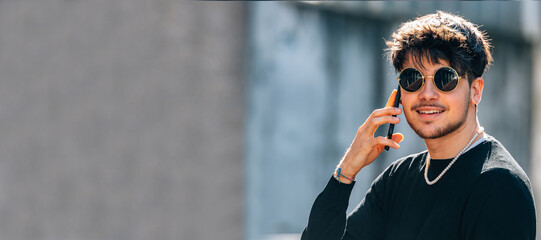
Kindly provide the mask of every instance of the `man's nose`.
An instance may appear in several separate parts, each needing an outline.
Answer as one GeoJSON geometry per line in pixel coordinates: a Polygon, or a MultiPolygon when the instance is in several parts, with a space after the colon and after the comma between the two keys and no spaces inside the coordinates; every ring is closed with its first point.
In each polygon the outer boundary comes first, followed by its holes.
{"type": "Polygon", "coordinates": [[[425,82],[424,86],[420,89],[419,94],[419,99],[421,100],[428,101],[432,101],[437,100],[439,96],[435,85],[434,84],[434,80],[432,76],[427,76],[429,77],[425,77],[425,82]]]}

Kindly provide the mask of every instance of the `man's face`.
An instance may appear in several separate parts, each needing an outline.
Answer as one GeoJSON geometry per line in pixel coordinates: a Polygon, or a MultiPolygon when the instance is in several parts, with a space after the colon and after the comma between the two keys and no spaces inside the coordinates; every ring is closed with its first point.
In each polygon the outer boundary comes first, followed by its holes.
{"type": "MultiPolygon", "coordinates": [[[[434,84],[433,78],[425,78],[425,82],[421,89],[413,93],[401,90],[401,101],[407,121],[413,130],[423,139],[432,139],[441,137],[453,132],[464,126],[464,122],[468,121],[468,116],[470,104],[470,87],[466,78],[461,78],[457,87],[452,92],[442,92],[438,90],[434,84]]],[[[425,76],[434,76],[435,72],[442,67],[450,67],[449,63],[444,60],[440,60],[438,64],[423,61],[423,67],[419,66],[409,57],[405,62],[404,69],[411,67],[418,69],[425,76]]]]}

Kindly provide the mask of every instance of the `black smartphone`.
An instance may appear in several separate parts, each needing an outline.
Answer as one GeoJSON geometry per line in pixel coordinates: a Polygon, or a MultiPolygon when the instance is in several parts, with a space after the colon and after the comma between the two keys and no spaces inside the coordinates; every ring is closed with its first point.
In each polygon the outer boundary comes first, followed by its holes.
{"type": "MultiPolygon", "coordinates": [[[[393,107],[398,108],[399,106],[400,99],[401,95],[400,85],[398,85],[397,90],[397,92],[396,97],[394,102],[393,107]]],[[[389,127],[387,135],[387,138],[390,139],[392,138],[393,133],[395,125],[396,124],[390,124],[389,127]]],[[[389,150],[389,146],[385,146],[385,150],[387,151],[389,150]]],[[[398,115],[393,115],[391,116],[395,117],[398,115]]]]}

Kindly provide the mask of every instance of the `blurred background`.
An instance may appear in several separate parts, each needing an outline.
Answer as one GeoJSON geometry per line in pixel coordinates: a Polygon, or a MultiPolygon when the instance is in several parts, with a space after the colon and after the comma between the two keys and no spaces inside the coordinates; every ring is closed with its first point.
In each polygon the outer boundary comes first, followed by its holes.
{"type": "MultiPolygon", "coordinates": [[[[541,3],[528,1],[502,2],[205,2],[162,0],[88,0],[9,0],[0,3],[0,238],[13,240],[104,239],[126,240],[163,239],[285,240],[298,238],[307,221],[312,203],[329,179],[334,168],[351,142],[358,127],[374,109],[382,107],[396,83],[396,74],[383,55],[384,42],[403,21],[440,10],[461,15],[481,26],[492,37],[494,64],[485,75],[485,89],[478,116],[487,133],[500,140],[529,175],[537,197],[541,189],[541,140],[539,136],[541,115],[541,3]]],[[[351,210],[360,201],[374,178],[395,159],[424,149],[423,141],[404,122],[396,128],[406,136],[401,149],[387,152],[360,174],[350,204],[351,210]]]]}

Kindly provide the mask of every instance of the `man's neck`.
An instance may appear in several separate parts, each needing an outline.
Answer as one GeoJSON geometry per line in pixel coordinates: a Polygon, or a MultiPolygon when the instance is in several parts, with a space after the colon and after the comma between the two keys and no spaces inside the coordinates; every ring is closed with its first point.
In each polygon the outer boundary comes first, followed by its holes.
{"type": "MultiPolygon", "coordinates": [[[[463,126],[453,132],[446,135],[442,137],[435,139],[425,139],[425,144],[432,159],[445,159],[454,158],[472,139],[476,132],[480,132],[481,128],[476,117],[473,121],[466,121],[463,126]]],[[[472,143],[483,137],[481,133],[472,141],[472,143]]]]}

